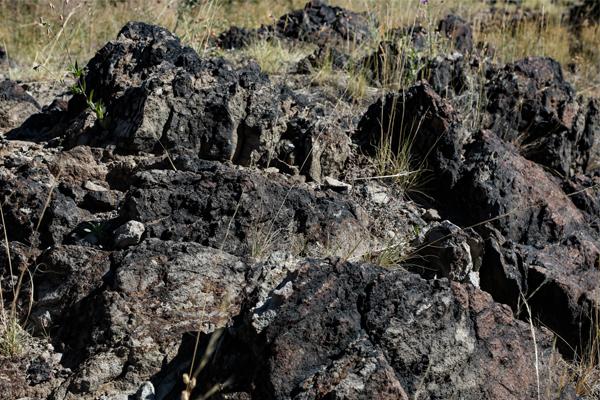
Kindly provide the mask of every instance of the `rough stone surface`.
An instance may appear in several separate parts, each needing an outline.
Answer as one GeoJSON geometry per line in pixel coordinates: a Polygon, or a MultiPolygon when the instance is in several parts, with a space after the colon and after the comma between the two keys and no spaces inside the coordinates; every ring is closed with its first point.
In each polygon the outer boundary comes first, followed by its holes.
{"type": "Polygon", "coordinates": [[[597,311],[600,250],[599,100],[579,98],[554,60],[534,58],[493,66],[473,45],[469,22],[448,15],[437,28],[460,50],[428,60],[421,50],[429,34],[420,26],[392,30],[375,54],[361,61],[373,63],[365,97],[347,95],[348,40],[363,44],[375,27],[369,16],[313,1],[268,26],[253,30],[232,29],[218,39],[227,48],[244,46],[254,39],[315,42],[319,49],[285,74],[268,76],[246,59],[201,57],[165,28],[131,22],[87,64],[85,83],[107,107],[106,119],[99,121],[80,95],[66,100],[55,87],[4,83],[8,103],[35,106],[25,89],[47,106],[0,139],[0,233],[7,235],[0,252],[0,285],[6,310],[11,310],[19,275],[24,283],[14,305],[18,321],[26,321],[22,354],[10,358],[0,355],[0,398],[82,400],[181,399],[185,374],[204,363],[191,398],[200,398],[216,386],[215,398],[243,400],[284,399],[575,399],[582,386],[558,376],[575,349],[584,348],[597,311]],[[383,138],[393,152],[406,152],[425,185],[409,190],[375,170],[383,138]],[[420,58],[408,82],[421,81],[398,92],[381,90],[376,63],[391,53],[400,62],[412,45],[420,58]],[[331,60],[335,76],[330,83],[315,82],[310,74],[331,60]],[[480,116],[471,108],[474,103],[485,105],[480,116]]]}
{"type": "MultiPolygon", "coordinates": [[[[0,133],[6,132],[20,125],[31,115],[39,112],[40,106],[34,98],[26,92],[22,86],[15,82],[8,80],[4,80],[0,82],[0,133]]],[[[0,49],[0,65],[2,62],[2,53],[0,49]]]]}
{"type": "Polygon", "coordinates": [[[137,244],[139,243],[145,231],[145,227],[143,223],[136,221],[129,221],[118,228],[114,231],[114,241],[115,247],[120,249],[137,244]]]}
{"type": "Polygon", "coordinates": [[[596,167],[598,148],[596,133],[600,127],[598,119],[598,106],[596,102],[588,104],[577,98],[573,89],[564,79],[561,67],[557,62],[549,58],[541,58],[531,57],[509,64],[495,74],[490,73],[487,90],[487,120],[486,125],[504,140],[515,144],[523,156],[556,171],[564,176],[569,176],[579,171],[589,171],[596,167]]]}

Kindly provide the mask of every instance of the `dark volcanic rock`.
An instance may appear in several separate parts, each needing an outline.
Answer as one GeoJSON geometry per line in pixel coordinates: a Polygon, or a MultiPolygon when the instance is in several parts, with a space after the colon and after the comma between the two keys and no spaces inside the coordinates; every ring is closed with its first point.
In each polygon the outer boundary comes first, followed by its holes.
{"type": "MultiPolygon", "coordinates": [[[[63,363],[75,369],[74,374],[55,391],[55,396],[80,393],[91,397],[109,389],[134,393],[142,382],[149,379],[175,357],[183,334],[196,331],[211,332],[227,323],[233,316],[238,314],[245,289],[246,266],[235,257],[215,249],[206,248],[195,243],[181,243],[147,240],[132,250],[113,254],[109,262],[102,253],[86,253],[81,260],[76,247],[57,248],[47,259],[49,271],[60,270],[69,265],[85,266],[78,275],[78,282],[66,280],[51,293],[52,284],[44,285],[45,298],[52,298],[53,302],[43,301],[33,310],[36,315],[53,304],[50,312],[58,311],[57,307],[65,309],[61,319],[63,323],[54,328],[65,349],[63,363]],[[101,276],[109,267],[111,272],[102,281],[101,276]],[[104,285],[101,290],[92,290],[100,285],[104,285]]],[[[176,382],[162,381],[154,384],[172,386],[176,382]]],[[[178,370],[176,380],[180,379],[182,371],[178,370]]]]}
{"type": "Polygon", "coordinates": [[[438,30],[443,33],[446,37],[450,39],[454,49],[462,53],[470,53],[473,49],[473,37],[471,25],[459,16],[453,14],[449,14],[438,23],[438,30]]]}
{"type": "Polygon", "coordinates": [[[242,48],[258,39],[280,38],[308,42],[323,45],[330,45],[359,44],[373,37],[373,28],[375,24],[369,15],[362,13],[356,13],[337,6],[329,6],[325,0],[310,0],[303,9],[293,11],[280,17],[275,24],[262,27],[254,30],[236,27],[232,27],[218,36],[216,42],[221,48],[228,49],[242,48]]]}
{"type": "Polygon", "coordinates": [[[429,278],[439,278],[446,277],[453,281],[479,283],[478,273],[481,266],[483,253],[483,240],[473,229],[462,230],[457,226],[446,220],[432,226],[425,232],[423,240],[418,246],[418,251],[411,262],[423,268],[420,274],[429,278]]]}
{"type": "MultiPolygon", "coordinates": [[[[40,110],[40,106],[34,98],[28,94],[22,86],[15,82],[8,80],[0,81],[0,134],[20,125],[30,116],[40,110]]],[[[0,63],[2,62],[1,51],[0,53],[0,63]]]]}
{"type": "MultiPolygon", "coordinates": [[[[535,397],[537,380],[531,370],[535,357],[528,324],[513,319],[508,308],[494,303],[488,295],[468,285],[451,284],[446,280],[427,281],[404,270],[387,273],[368,265],[353,265],[333,262],[304,263],[277,291],[284,294],[272,320],[258,339],[248,343],[250,336],[241,331],[238,340],[254,351],[246,357],[238,353],[237,358],[247,362],[237,366],[247,375],[247,371],[254,371],[253,378],[238,390],[251,392],[251,398],[296,398],[409,399],[419,392],[426,398],[462,398],[467,399],[500,398],[516,399],[535,397]]],[[[538,331],[538,351],[540,365],[549,365],[552,343],[548,331],[538,331]]],[[[224,345],[222,359],[236,356],[228,353],[231,347],[224,345]]]]}
{"type": "Polygon", "coordinates": [[[240,255],[245,254],[257,257],[282,249],[288,249],[303,243],[308,249],[316,245],[328,248],[338,243],[342,243],[340,251],[347,250],[360,238],[368,223],[361,209],[334,192],[316,193],[301,187],[292,186],[284,179],[273,176],[269,178],[237,170],[218,163],[201,162],[190,165],[180,165],[185,171],[152,170],[139,173],[126,197],[121,214],[123,220],[135,220],[146,224],[146,235],[167,240],[194,241],[211,247],[222,248],[231,253],[240,255]]]}
{"type": "Polygon", "coordinates": [[[34,116],[21,127],[9,133],[8,138],[42,141],[51,139],[68,147],[84,145],[113,149],[118,154],[156,153],[181,154],[207,159],[233,162],[240,165],[277,166],[299,170],[318,182],[323,176],[340,174],[350,153],[347,131],[337,120],[339,112],[323,102],[304,98],[284,86],[272,84],[254,63],[237,69],[221,58],[202,59],[190,48],[182,46],[178,38],[165,29],[140,23],[129,23],[120,32],[117,39],[104,46],[88,64],[85,79],[86,87],[94,90],[94,98],[106,105],[107,117],[99,122],[79,95],[72,98],[67,109],[50,108],[34,116]]]}
{"type": "Polygon", "coordinates": [[[281,17],[275,26],[275,30],[282,36],[315,43],[336,42],[340,44],[347,42],[357,44],[366,40],[372,36],[371,23],[367,15],[349,11],[342,8],[328,5],[323,0],[310,0],[302,10],[294,11],[281,17]]]}
{"type": "Polygon", "coordinates": [[[593,168],[597,162],[592,159],[592,155],[597,158],[598,146],[595,132],[599,129],[597,105],[594,101],[586,107],[576,96],[570,84],[564,80],[560,65],[554,60],[547,58],[528,58],[508,65],[496,73],[491,74],[486,90],[487,94],[487,126],[499,135],[503,140],[515,143],[523,156],[556,171],[564,176],[569,176],[578,171],[588,171],[593,168]]]}
{"type": "MultiPolygon", "coordinates": [[[[475,226],[484,239],[497,238],[487,243],[480,273],[481,287],[493,295],[495,299],[510,305],[518,312],[522,295],[531,295],[532,312],[575,347],[580,345],[576,332],[580,332],[582,322],[589,318],[589,299],[597,298],[593,285],[587,284],[600,278],[596,265],[600,244],[596,233],[588,224],[589,219],[562,190],[560,182],[540,166],[522,157],[516,148],[489,130],[471,133],[462,128],[457,115],[449,104],[441,98],[426,84],[419,84],[403,94],[389,96],[371,107],[363,119],[357,140],[361,143],[376,140],[380,131],[379,124],[390,127],[391,143],[397,147],[404,137],[414,137],[413,151],[417,159],[427,158],[427,167],[432,171],[431,192],[444,216],[463,227],[475,226]],[[543,304],[555,298],[563,299],[560,312],[549,313],[543,304]],[[407,115],[408,119],[388,125],[393,115],[407,115]],[[549,291],[539,289],[543,282],[548,287],[549,291]],[[408,127],[419,127],[415,133],[408,127]]],[[[581,207],[585,209],[585,200],[581,207]]]]}

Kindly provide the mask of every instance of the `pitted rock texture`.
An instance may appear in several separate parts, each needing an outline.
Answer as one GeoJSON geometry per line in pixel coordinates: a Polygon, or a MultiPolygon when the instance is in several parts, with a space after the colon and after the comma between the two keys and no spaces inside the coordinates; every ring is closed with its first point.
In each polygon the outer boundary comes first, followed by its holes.
{"type": "MultiPolygon", "coordinates": [[[[248,334],[242,331],[231,342],[241,341],[240,349],[250,345],[251,350],[240,369],[255,371],[252,380],[236,389],[243,392],[245,384],[252,389],[250,398],[298,399],[303,398],[406,399],[422,393],[429,398],[462,398],[466,399],[499,398],[518,399],[536,395],[536,375],[530,373],[535,361],[535,353],[528,340],[530,333],[528,324],[514,320],[508,307],[494,304],[490,296],[472,287],[442,280],[427,281],[402,269],[389,273],[369,265],[354,265],[331,261],[319,264],[305,263],[288,278],[291,293],[275,311],[277,315],[257,341],[247,343],[248,334]]],[[[538,338],[540,365],[550,365],[552,352],[550,334],[540,331],[538,338]]],[[[225,346],[223,359],[236,358],[225,346]]]]}
{"type": "Polygon", "coordinates": [[[356,243],[368,225],[368,218],[361,208],[333,192],[315,193],[302,187],[295,187],[275,175],[265,178],[212,162],[201,162],[188,166],[187,171],[150,170],[142,172],[134,177],[134,182],[124,201],[121,215],[122,219],[140,221],[146,225],[146,236],[169,240],[180,240],[193,241],[240,255],[252,255],[299,246],[312,247],[317,245],[332,248],[341,243],[340,252],[347,251],[356,243]]]}
{"type": "MultiPolygon", "coordinates": [[[[584,349],[597,307],[600,257],[598,177],[600,109],[597,99],[582,99],[564,79],[559,64],[548,58],[529,58],[498,67],[473,48],[470,23],[450,14],[437,27],[458,51],[421,60],[411,79],[423,79],[395,93],[371,86],[363,99],[314,83],[309,74],[330,60],[340,82],[347,78],[349,42],[366,43],[376,25],[369,16],[311,0],[305,8],[283,16],[274,25],[253,30],[233,29],[217,38],[225,48],[245,46],[257,39],[316,43],[317,51],[283,75],[266,76],[254,62],[200,56],[164,28],[131,21],[87,63],[84,85],[107,107],[107,117],[100,122],[81,96],[33,95],[49,104],[0,139],[0,202],[6,242],[0,253],[0,279],[5,309],[10,311],[19,273],[26,282],[14,306],[19,319],[27,322],[26,352],[12,359],[0,356],[0,397],[63,400],[182,399],[183,376],[205,362],[192,397],[201,397],[217,385],[220,399],[483,399],[576,398],[572,384],[562,391],[560,372],[574,349],[584,349]],[[375,173],[374,161],[383,142],[395,153],[408,150],[414,168],[421,168],[425,185],[406,191],[392,179],[375,173]],[[469,100],[485,106],[474,112],[469,100]],[[469,97],[477,86],[480,98],[469,97]]],[[[362,60],[371,70],[369,85],[380,85],[378,64],[386,53],[399,62],[425,42],[428,33],[419,25],[390,32],[378,51],[362,60]]],[[[4,86],[12,101],[39,109],[22,87],[11,82],[4,86]]]]}
{"type": "Polygon", "coordinates": [[[597,133],[600,128],[597,102],[592,100],[588,105],[581,99],[577,98],[573,88],[564,79],[560,64],[549,58],[539,58],[534,57],[524,59],[508,65],[489,77],[489,84],[486,89],[487,93],[487,120],[486,125],[504,140],[515,144],[523,156],[556,171],[563,176],[570,176],[579,171],[589,172],[596,167],[598,150],[597,133]]]}
{"type": "Polygon", "coordinates": [[[433,176],[432,194],[443,215],[461,226],[474,227],[487,243],[480,270],[481,286],[498,301],[512,306],[515,312],[522,312],[520,297],[531,293],[532,312],[571,345],[582,345],[576,335],[589,319],[591,299],[597,297],[595,286],[587,284],[599,278],[596,266],[599,258],[598,250],[600,243],[597,232],[590,223],[585,211],[594,212],[584,201],[595,192],[580,192],[578,207],[576,199],[562,190],[559,179],[553,176],[540,165],[523,157],[517,148],[489,129],[472,133],[461,124],[459,115],[448,102],[436,94],[428,84],[420,83],[402,94],[390,95],[371,106],[361,122],[356,141],[367,149],[379,138],[380,126],[389,126],[392,115],[408,115],[409,119],[391,124],[390,134],[392,146],[396,146],[405,137],[414,137],[413,151],[419,159],[426,157],[433,176]],[[545,304],[559,298],[560,311],[549,312],[545,304]]]}
{"type": "Polygon", "coordinates": [[[73,97],[66,108],[49,107],[39,114],[33,116],[21,127],[10,132],[7,138],[49,142],[70,148],[80,145],[108,148],[119,154],[150,154],[184,155],[245,165],[273,166],[301,173],[316,181],[327,175],[337,176],[344,168],[350,154],[348,131],[352,128],[351,117],[339,112],[331,102],[292,90],[284,85],[272,83],[255,63],[238,68],[220,58],[201,59],[195,51],[182,45],[177,37],[162,28],[141,23],[129,23],[120,32],[117,39],[105,45],[87,65],[84,86],[94,89],[94,97],[106,106],[106,118],[100,122],[88,108],[82,96],[73,97]]]}

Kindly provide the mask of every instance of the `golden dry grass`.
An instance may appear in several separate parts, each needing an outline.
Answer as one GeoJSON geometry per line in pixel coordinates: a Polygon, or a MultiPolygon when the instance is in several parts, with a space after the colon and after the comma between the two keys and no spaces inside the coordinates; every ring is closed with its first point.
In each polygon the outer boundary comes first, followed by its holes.
{"type": "MultiPolygon", "coordinates": [[[[188,44],[200,51],[206,50],[207,38],[232,25],[254,27],[271,23],[284,13],[302,7],[306,0],[254,0],[250,1],[238,0],[0,0],[0,44],[19,65],[11,70],[11,77],[21,79],[57,79],[74,60],[85,62],[129,20],[139,20],[160,24],[175,32],[188,44]]],[[[600,32],[597,26],[590,26],[583,29],[579,40],[575,39],[561,17],[567,8],[553,0],[525,0],[522,7],[537,11],[546,17],[544,21],[526,21],[512,30],[505,21],[492,30],[476,24],[475,39],[489,42],[496,50],[496,60],[500,62],[511,61],[525,56],[546,55],[555,58],[565,65],[575,62],[575,74],[569,75],[581,89],[591,94],[597,93],[600,82],[600,56],[599,52],[600,32]]],[[[431,0],[425,7],[416,0],[338,0],[331,3],[359,11],[371,12],[380,22],[376,37],[382,37],[389,28],[406,25],[418,21],[427,26],[433,26],[449,11],[475,21],[486,9],[485,2],[478,0],[431,0]]],[[[508,5],[508,9],[514,11],[517,7],[508,5]]]]}

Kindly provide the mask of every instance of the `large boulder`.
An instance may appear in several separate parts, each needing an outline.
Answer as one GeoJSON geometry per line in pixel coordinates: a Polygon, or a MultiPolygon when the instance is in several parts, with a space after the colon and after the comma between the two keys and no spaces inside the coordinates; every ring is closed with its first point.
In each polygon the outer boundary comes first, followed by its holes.
{"type": "MultiPolygon", "coordinates": [[[[462,126],[459,116],[448,102],[437,95],[429,85],[421,83],[404,93],[388,96],[372,106],[363,118],[357,141],[361,143],[377,142],[382,126],[388,127],[392,145],[397,149],[406,138],[413,138],[412,151],[416,160],[425,160],[426,167],[433,173],[429,191],[444,216],[460,226],[473,228],[487,241],[480,271],[481,287],[499,301],[509,305],[518,313],[523,313],[523,298],[530,302],[532,313],[556,332],[573,347],[581,346],[581,327],[590,323],[592,299],[597,298],[595,286],[588,284],[600,278],[597,268],[600,244],[597,231],[590,226],[590,215],[595,209],[585,204],[593,201],[587,189],[579,194],[579,208],[574,201],[576,193],[571,188],[571,195],[564,192],[560,181],[536,163],[523,157],[517,148],[492,131],[470,132],[462,126]],[[560,312],[549,312],[545,305],[550,299],[560,299],[560,312]],[[404,115],[409,117],[390,124],[395,115],[404,115]]],[[[441,270],[434,265],[433,271],[441,270]]]]}
{"type": "Polygon", "coordinates": [[[365,13],[357,13],[340,7],[328,5],[326,1],[320,0],[310,0],[303,9],[295,10],[280,17],[273,25],[263,26],[258,29],[246,29],[233,26],[219,35],[216,44],[225,49],[243,48],[258,39],[263,40],[275,38],[301,41],[330,46],[350,44],[356,45],[366,41],[373,37],[373,28],[376,24],[372,17],[365,13]]]}
{"type": "Polygon", "coordinates": [[[342,121],[351,120],[330,101],[296,92],[283,85],[272,83],[254,62],[238,68],[221,58],[202,58],[191,48],[183,46],[175,35],[160,27],[133,22],[126,25],[115,40],[108,43],[89,61],[82,81],[95,102],[106,107],[106,116],[101,121],[89,108],[83,95],[74,96],[67,106],[57,104],[30,118],[23,126],[10,132],[7,138],[51,143],[69,148],[81,145],[108,148],[119,154],[148,154],[187,155],[209,160],[230,161],[241,165],[276,166],[296,173],[300,172],[317,181],[328,175],[338,175],[343,169],[350,153],[350,143],[347,132],[353,127],[342,121]]]}
{"type": "MultiPolygon", "coordinates": [[[[551,336],[547,330],[536,330],[536,347],[532,343],[530,324],[513,319],[509,308],[494,303],[489,295],[470,286],[452,283],[444,279],[427,281],[402,269],[389,273],[369,265],[349,264],[333,260],[328,262],[308,262],[300,266],[270,293],[268,300],[255,309],[258,314],[271,309],[270,323],[258,336],[239,329],[232,333],[233,339],[224,345],[219,361],[228,361],[232,370],[224,372],[243,379],[234,388],[239,392],[249,392],[249,398],[278,398],[408,399],[416,397],[477,399],[486,398],[535,398],[538,390],[534,368],[536,362],[541,371],[551,364],[552,344],[551,336]]],[[[556,388],[545,372],[540,372],[543,393],[555,393],[556,388]]]]}
{"type": "Polygon", "coordinates": [[[194,241],[209,246],[224,249],[232,254],[247,255],[260,258],[276,250],[305,251],[310,254],[319,248],[336,249],[340,256],[344,256],[360,243],[357,255],[369,244],[362,239],[369,221],[360,207],[334,192],[316,192],[305,186],[297,186],[278,175],[263,176],[212,162],[196,162],[187,165],[179,164],[179,171],[151,170],[138,173],[125,199],[120,216],[124,221],[134,220],[146,224],[146,236],[170,240],[194,241]]]}

